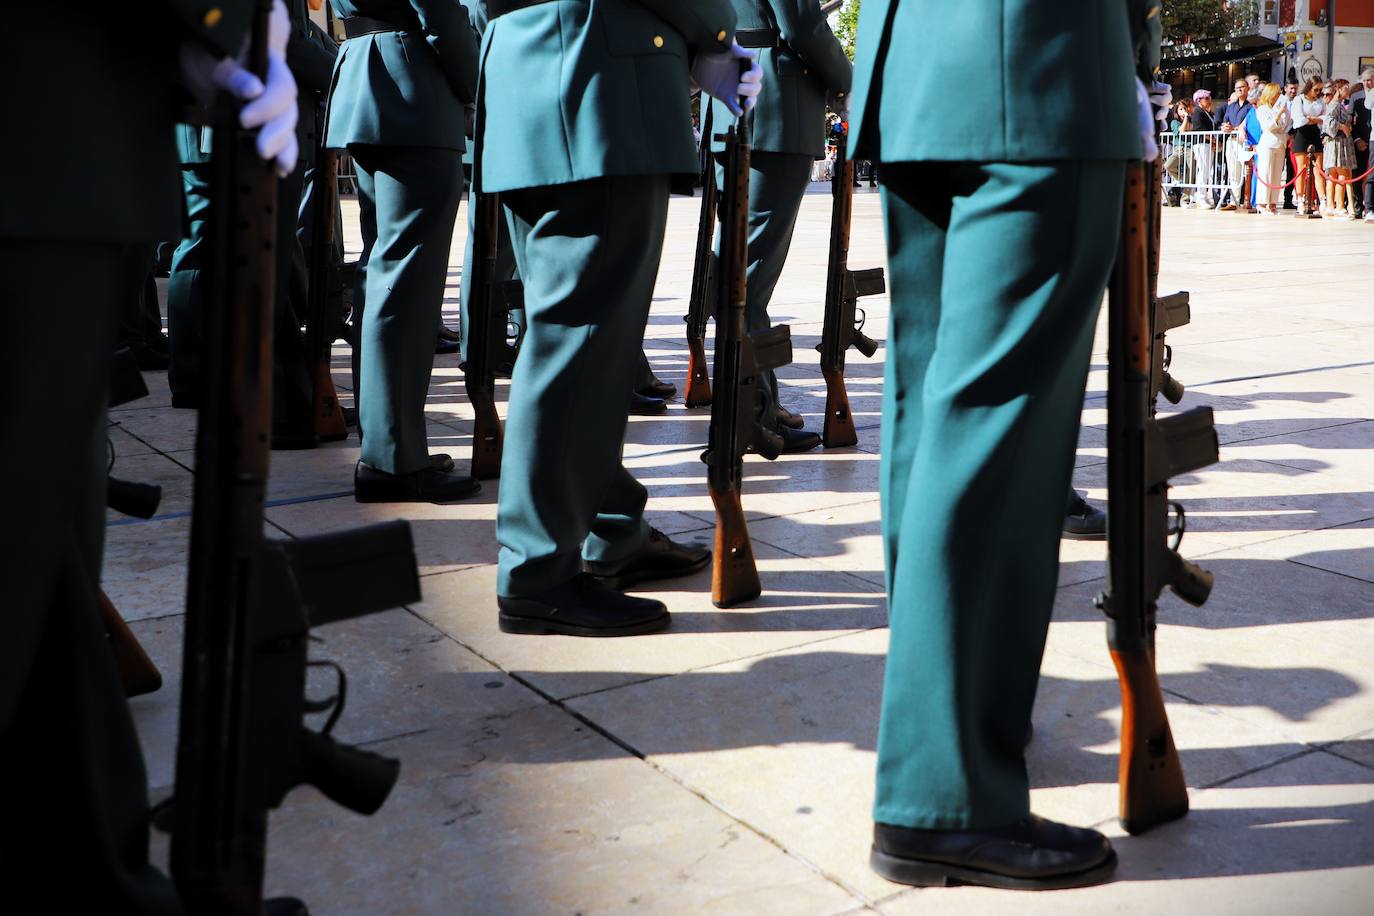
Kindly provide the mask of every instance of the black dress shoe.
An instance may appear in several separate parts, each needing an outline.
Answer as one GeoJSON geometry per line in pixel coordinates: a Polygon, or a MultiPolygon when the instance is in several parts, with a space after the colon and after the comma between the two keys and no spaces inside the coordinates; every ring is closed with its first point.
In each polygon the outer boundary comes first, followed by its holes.
{"type": "Polygon", "coordinates": [[[779,404],[777,411],[777,417],[778,423],[787,428],[797,430],[802,429],[804,425],[804,421],[803,417],[790,411],[779,404]]]}
{"type": "Polygon", "coordinates": [[[1102,540],[1106,538],[1107,516],[1105,512],[1089,504],[1084,497],[1075,491],[1064,518],[1062,534],[1064,538],[1080,540],[1102,540]]]}
{"type": "Polygon", "coordinates": [[[461,335],[459,331],[451,329],[446,326],[441,326],[438,332],[439,339],[457,342],[461,341],[461,335]]]}
{"type": "Polygon", "coordinates": [[[676,543],[656,529],[650,529],[649,536],[644,545],[634,554],[619,562],[584,561],[584,571],[599,580],[607,587],[620,590],[632,587],[640,582],[688,576],[704,568],[711,562],[711,551],[706,547],[676,543]]]}
{"type": "Polygon", "coordinates": [[[636,392],[632,394],[629,410],[629,414],[642,415],[656,415],[663,414],[666,410],[666,401],[661,398],[644,396],[636,392]]]}
{"type": "Polygon", "coordinates": [[[438,453],[429,455],[432,468],[438,471],[446,473],[453,471],[455,463],[452,457],[446,453],[438,453]]]}
{"type": "Polygon", "coordinates": [[[924,830],[876,823],[870,861],[872,869],[887,880],[917,886],[944,886],[967,884],[1009,889],[1060,889],[1101,883],[1114,871],[1118,859],[1107,838],[1095,830],[1068,826],[1034,816],[1003,828],[980,830],[924,830]]]}
{"type": "Polygon", "coordinates": [[[655,377],[652,383],[636,389],[636,393],[642,396],[667,400],[677,396],[677,387],[673,384],[664,382],[655,377]]]}
{"type": "Polygon", "coordinates": [[[451,340],[441,336],[436,336],[436,342],[434,351],[436,355],[445,355],[457,353],[460,349],[460,342],[457,340],[451,340]]]}
{"type": "Polygon", "coordinates": [[[648,634],[666,629],[670,622],[670,616],[663,602],[626,595],[608,588],[590,575],[579,574],[571,582],[530,597],[521,598],[498,596],[499,628],[506,633],[534,635],[555,634],[590,637],[609,637],[648,634]]]}
{"type": "Polygon", "coordinates": [[[440,504],[458,501],[474,495],[480,491],[480,485],[474,478],[440,471],[431,466],[415,472],[393,475],[371,467],[359,461],[355,469],[355,500],[360,503],[425,502],[440,504]]]}
{"type": "Polygon", "coordinates": [[[782,452],[791,453],[809,451],[821,445],[822,439],[817,433],[803,429],[796,429],[783,426],[777,430],[783,441],[782,452]]]}

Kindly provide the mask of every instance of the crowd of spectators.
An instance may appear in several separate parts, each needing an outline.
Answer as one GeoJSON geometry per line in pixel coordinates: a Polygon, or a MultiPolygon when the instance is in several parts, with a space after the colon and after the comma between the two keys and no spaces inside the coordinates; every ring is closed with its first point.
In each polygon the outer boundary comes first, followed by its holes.
{"type": "Polygon", "coordinates": [[[1367,175],[1371,137],[1371,107],[1374,103],[1374,70],[1363,71],[1357,84],[1344,79],[1291,81],[1284,85],[1264,82],[1255,74],[1236,80],[1224,106],[1215,102],[1210,91],[1202,88],[1173,106],[1163,144],[1168,204],[1228,210],[1247,205],[1272,216],[1282,209],[1312,210],[1328,218],[1374,221],[1374,178],[1367,175]],[[1314,180],[1308,188],[1309,167],[1314,180]]]}

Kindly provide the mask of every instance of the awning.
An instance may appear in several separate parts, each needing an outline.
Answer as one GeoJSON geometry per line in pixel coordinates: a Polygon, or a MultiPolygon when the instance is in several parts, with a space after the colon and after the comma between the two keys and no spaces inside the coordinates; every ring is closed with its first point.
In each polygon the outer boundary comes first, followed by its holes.
{"type": "Polygon", "coordinates": [[[1165,48],[1160,71],[1171,72],[1250,60],[1266,60],[1283,54],[1283,44],[1265,37],[1252,35],[1216,42],[1200,43],[1179,49],[1182,53],[1170,55],[1174,48],[1165,48]]]}

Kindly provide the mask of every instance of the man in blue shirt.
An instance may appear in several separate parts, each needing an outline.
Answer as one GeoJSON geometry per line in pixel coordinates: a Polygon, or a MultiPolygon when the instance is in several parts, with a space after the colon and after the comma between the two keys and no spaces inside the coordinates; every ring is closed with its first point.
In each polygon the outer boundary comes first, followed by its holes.
{"type": "Polygon", "coordinates": [[[1225,151],[1228,181],[1230,186],[1231,202],[1222,206],[1222,210],[1233,210],[1242,201],[1241,189],[1245,176],[1248,158],[1244,126],[1247,117],[1254,107],[1248,99],[1249,85],[1243,77],[1235,81],[1233,91],[1225,110],[1220,128],[1227,136],[1225,151]]]}

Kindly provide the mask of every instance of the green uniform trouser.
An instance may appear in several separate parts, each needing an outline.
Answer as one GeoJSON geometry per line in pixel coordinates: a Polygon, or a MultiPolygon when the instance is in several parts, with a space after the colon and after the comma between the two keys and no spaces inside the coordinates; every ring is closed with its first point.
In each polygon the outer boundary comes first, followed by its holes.
{"type": "MultiPolygon", "coordinates": [[[[174,253],[168,289],[168,326],[170,341],[169,385],[174,395],[197,401],[201,392],[206,330],[205,315],[209,293],[204,284],[211,254],[207,241],[212,193],[209,154],[200,152],[200,128],[177,125],[182,168],[182,178],[190,224],[190,232],[174,253]]],[[[304,278],[295,232],[303,178],[301,169],[279,182],[278,201],[276,280],[274,309],[273,388],[273,424],[310,427],[313,383],[306,365],[306,356],[297,309],[304,309],[304,278]]]]}
{"type": "Polygon", "coordinates": [[[178,244],[173,254],[168,283],[167,317],[170,357],[168,380],[173,396],[195,400],[199,397],[203,382],[201,371],[206,325],[203,304],[207,294],[204,286],[204,268],[208,260],[205,238],[208,227],[210,199],[210,166],[207,155],[199,152],[199,129],[179,124],[177,128],[182,164],[181,174],[189,223],[189,233],[178,244]]]}
{"type": "Polygon", "coordinates": [[[496,527],[500,550],[497,593],[507,597],[528,597],[568,582],[581,571],[581,559],[614,560],[630,555],[642,545],[649,531],[642,517],[647,493],[621,462],[629,396],[647,320],[665,232],[669,186],[668,175],[613,177],[503,193],[517,264],[524,281],[528,328],[512,377],[496,527]]]}
{"type": "Polygon", "coordinates": [[[433,364],[436,326],[441,312],[452,234],[463,186],[460,153],[457,149],[350,145],[357,173],[364,245],[353,306],[359,344],[355,351],[355,387],[362,438],[362,461],[390,474],[412,473],[429,467],[425,406],[433,364]]]}
{"type": "Polygon", "coordinates": [[[148,864],[148,811],[146,774],[138,741],[97,608],[104,525],[106,405],[126,246],[118,243],[0,240],[0,271],[6,279],[0,361],[0,475],[9,482],[4,499],[7,526],[0,534],[0,577],[5,607],[0,615],[0,784],[6,787],[0,858],[5,870],[40,892],[59,895],[75,881],[104,912],[179,912],[171,884],[148,864]]]}
{"type": "MultiPolygon", "coordinates": [[[[746,331],[752,334],[771,328],[768,307],[788,254],[798,213],[809,179],[813,160],[810,156],[760,151],[752,151],[749,194],[749,230],[746,305],[745,313],[746,331]]],[[[759,372],[760,407],[765,424],[771,428],[777,428],[776,414],[779,402],[775,371],[759,372]]],[[[724,170],[718,155],[716,171],[718,187],[723,187],[724,170]]],[[[719,256],[719,233],[715,250],[719,256]]]]}
{"type": "Polygon", "coordinates": [[[929,829],[972,829],[1007,825],[1028,814],[1029,791],[1023,753],[1056,586],[1058,546],[1095,321],[1116,250],[1124,162],[1070,161],[1040,164],[882,163],[892,305],[883,411],[881,490],[891,634],[879,732],[875,821],[929,829]]]}

